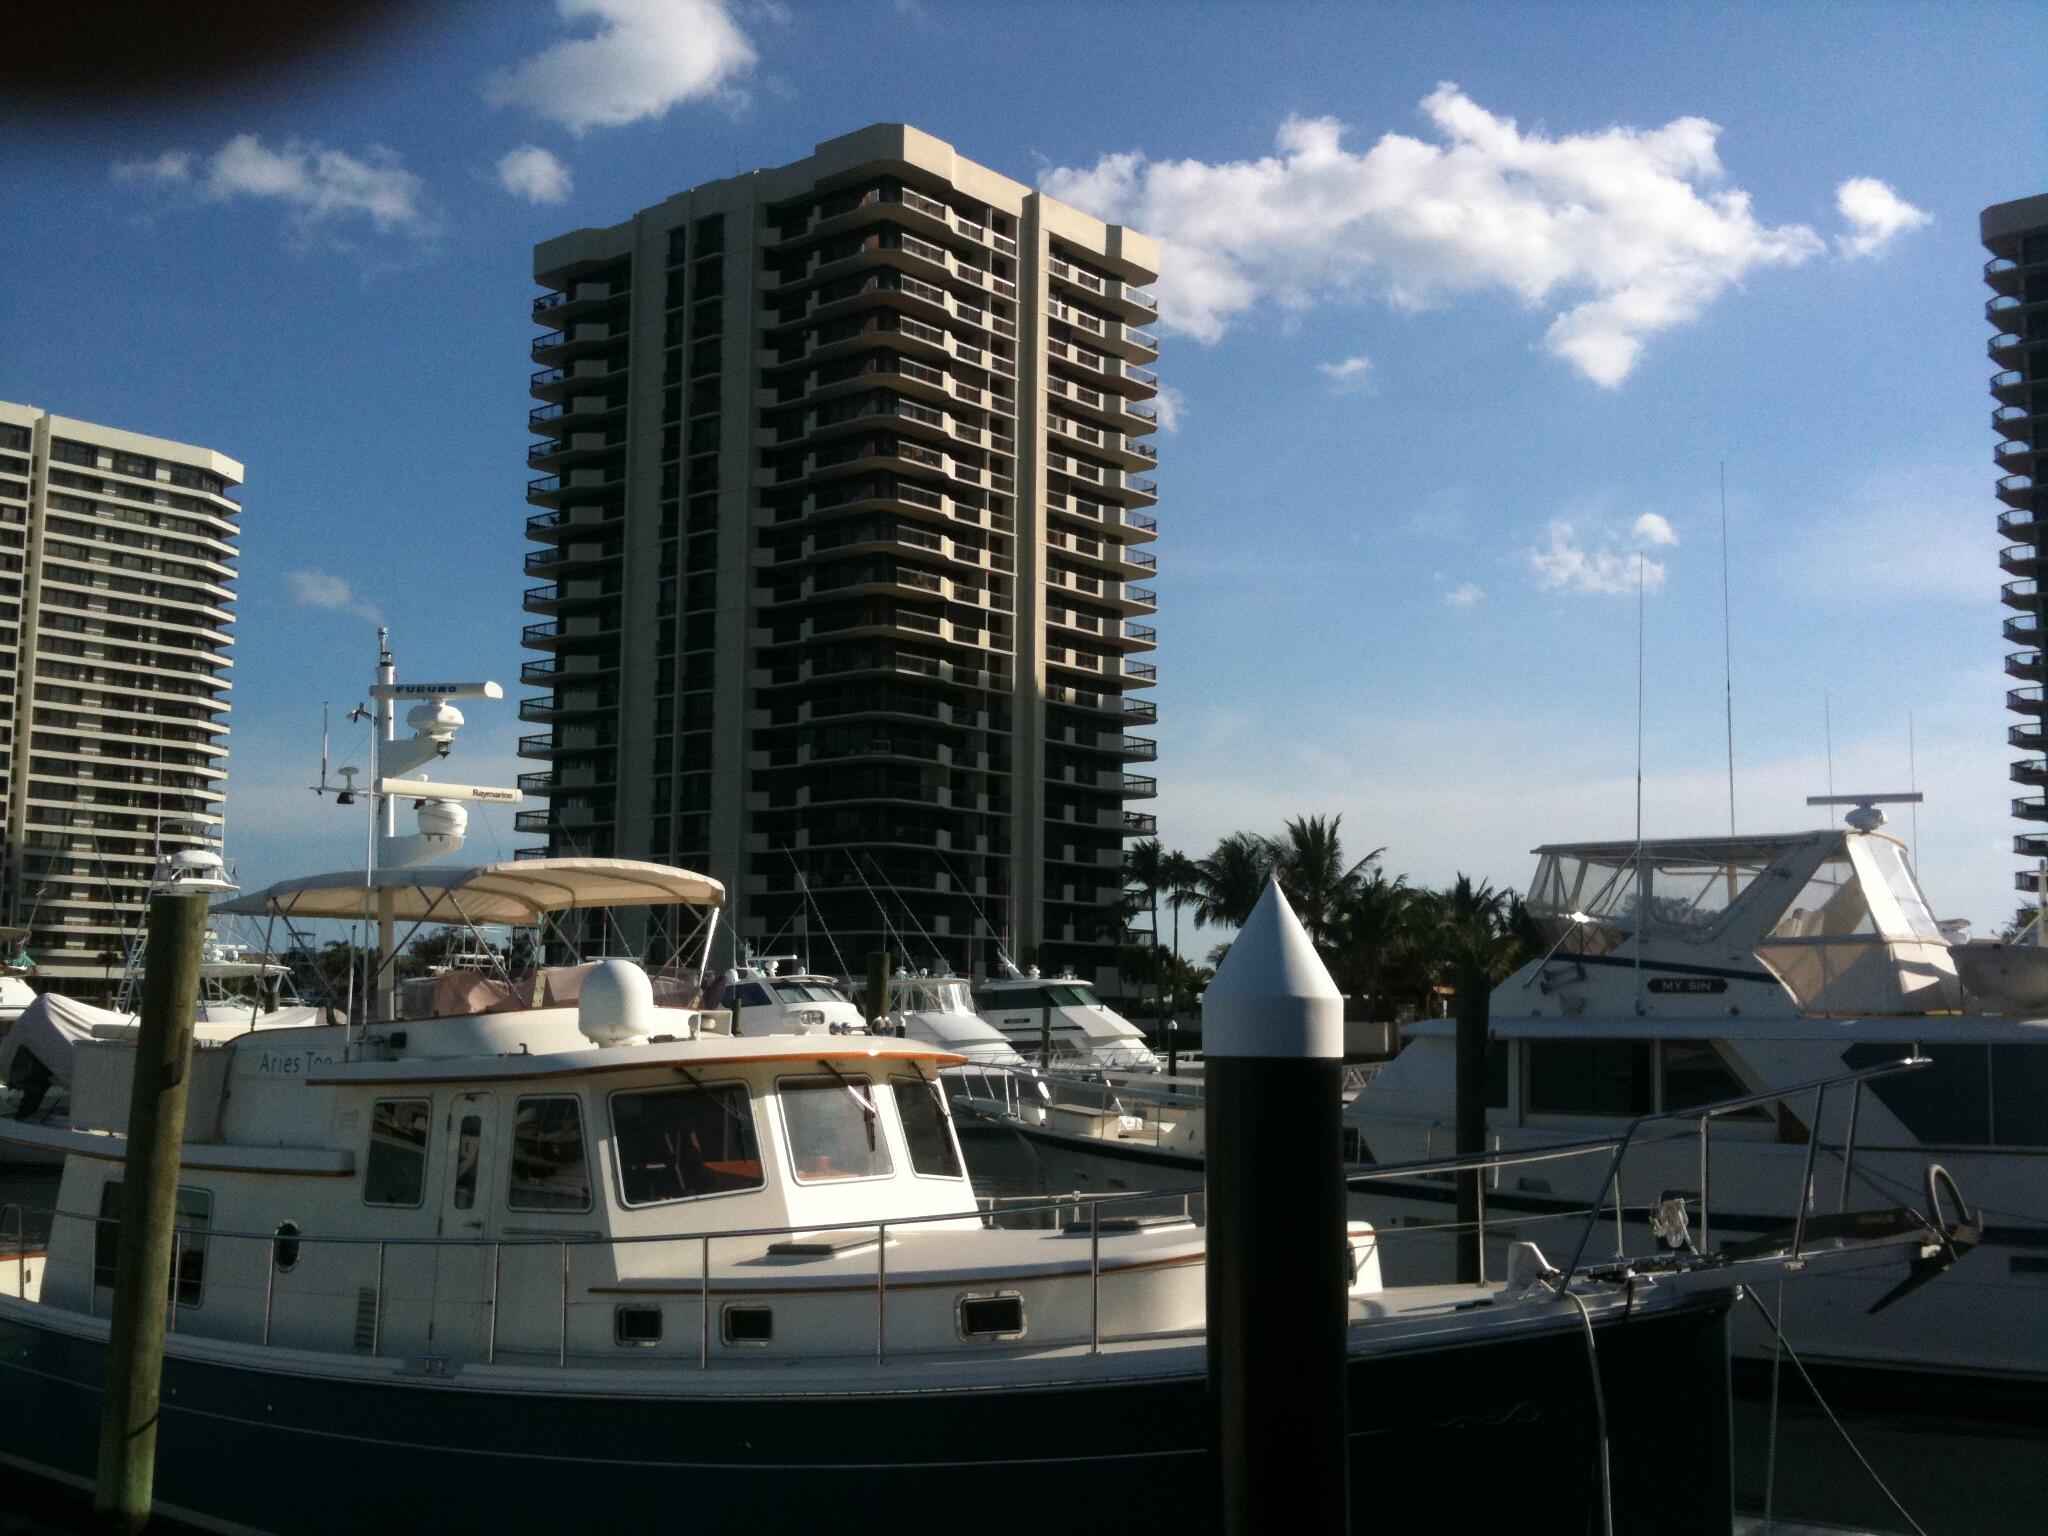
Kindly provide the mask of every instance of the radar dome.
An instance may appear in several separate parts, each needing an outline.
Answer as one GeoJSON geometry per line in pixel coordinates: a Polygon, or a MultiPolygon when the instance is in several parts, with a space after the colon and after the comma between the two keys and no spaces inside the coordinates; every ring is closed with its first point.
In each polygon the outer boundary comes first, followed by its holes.
{"type": "Polygon", "coordinates": [[[656,1029],[656,1010],[651,983],[644,969],[631,961],[616,958],[599,961],[581,980],[578,998],[579,1030],[592,1043],[602,1047],[643,1040],[656,1029]]]}

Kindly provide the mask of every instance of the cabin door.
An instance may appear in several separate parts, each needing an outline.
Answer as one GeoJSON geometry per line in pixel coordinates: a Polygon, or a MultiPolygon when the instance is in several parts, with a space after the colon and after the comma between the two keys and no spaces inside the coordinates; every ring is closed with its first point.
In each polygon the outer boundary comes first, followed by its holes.
{"type": "Polygon", "coordinates": [[[483,1360],[488,1350],[494,1257],[487,1239],[493,1234],[492,1209],[502,1178],[495,1134],[494,1098],[484,1093],[457,1093],[448,1112],[447,1144],[450,1148],[442,1187],[439,1236],[445,1241],[437,1248],[434,1299],[429,1353],[457,1360],[483,1360]]]}

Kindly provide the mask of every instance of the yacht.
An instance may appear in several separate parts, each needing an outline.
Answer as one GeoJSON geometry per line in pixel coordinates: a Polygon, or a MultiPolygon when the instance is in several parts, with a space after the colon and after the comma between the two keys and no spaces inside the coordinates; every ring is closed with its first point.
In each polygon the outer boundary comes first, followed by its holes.
{"type": "Polygon", "coordinates": [[[1158,1071],[1163,1064],[1137,1028],[1097,998],[1091,985],[1068,972],[1053,978],[1042,977],[1036,967],[1021,973],[1007,966],[1002,974],[982,979],[971,985],[974,1008],[1025,1056],[1044,1064],[1086,1069],[1158,1071]]]}
{"type": "MultiPolygon", "coordinates": [[[[1663,1145],[1620,1197],[1637,1244],[1648,1240],[1637,1216],[1667,1191],[1713,1189],[1712,1243],[1746,1241],[1767,1227],[1782,1191],[1805,1180],[1817,1209],[1838,1209],[1865,1195],[1920,1203],[1926,1164],[1936,1160],[1970,1189],[1981,1219],[1983,1247],[1941,1287],[1867,1316],[1887,1287],[1873,1277],[1838,1276],[1811,1288],[1792,1320],[1807,1354],[1849,1368],[1959,1373],[2048,1384],[2048,1017],[2013,1011],[2015,1001],[2040,1000],[2048,949],[1958,944],[1933,915],[1904,846],[1883,830],[1885,796],[1850,796],[1846,826],[1781,834],[1541,846],[1527,904],[1548,946],[1492,992],[1487,1146],[1503,1150],[1608,1133],[1647,1113],[1818,1081],[1908,1051],[1926,1055],[1931,1067],[1850,1092],[1805,1091],[1768,1110],[1758,1105],[1713,1119],[1711,1137],[1663,1145]]],[[[1353,1158],[1381,1164],[1446,1153],[1454,1143],[1455,1023],[1445,1019],[1411,1025],[1406,1048],[1346,1110],[1353,1158]]],[[[1491,1175],[1483,1195],[1494,1244],[1540,1236],[1600,1197],[1598,1167],[1566,1162],[1491,1175]]],[[[1442,1181],[1390,1179],[1360,1187],[1352,1210],[1386,1227],[1447,1220],[1454,1192],[1442,1181]]],[[[1416,1280],[1449,1272],[1451,1238],[1389,1244],[1389,1273],[1416,1280]]]]}
{"type": "Polygon", "coordinates": [[[742,1034],[781,1033],[783,1025],[840,1032],[864,1027],[865,1019],[836,978],[801,970],[783,974],[782,963],[796,964],[795,956],[772,956],[734,966],[723,974],[719,1003],[734,1012],[742,1034]]]}
{"type": "MultiPolygon", "coordinates": [[[[963,1058],[925,1042],[786,1019],[772,1034],[733,1033],[731,1011],[663,1004],[646,969],[618,956],[551,966],[463,992],[465,1011],[253,1031],[195,1046],[181,1159],[155,1481],[159,1513],[207,1530],[345,1532],[392,1519],[452,1531],[586,1526],[595,1487],[609,1519],[663,1518],[680,1497],[705,1528],[781,1527],[830,1509],[851,1530],[901,1529],[905,1511],[976,1501],[979,1530],[1042,1530],[1038,1500],[986,1500],[990,1476],[1031,1473],[1075,1507],[1120,1507],[1139,1485],[1151,1519],[1199,1523],[1207,1508],[1204,1229],[1187,1215],[1131,1219],[1113,1202],[1065,1202],[1066,1221],[1036,1230],[1000,1226],[966,1178],[939,1074],[963,1058]],[[236,1473],[222,1475],[221,1425],[237,1435],[236,1473]]],[[[1908,1217],[1879,1232],[1788,1235],[1733,1262],[1674,1249],[1640,1262],[1579,1264],[1570,1242],[1518,1244],[1490,1284],[1384,1285],[1377,1234],[1362,1221],[1330,1234],[1349,1254],[1347,1352],[1357,1529],[1496,1514],[1497,1483],[1464,1476],[1481,1425],[1491,1465],[1515,1468],[1523,1529],[1579,1535],[1606,1515],[1616,1529],[1727,1533],[1731,1484],[1725,1337],[1727,1311],[1756,1280],[1939,1256],[1950,1234],[1908,1217]],[[1664,1468],[1683,1446],[1686,1496],[1674,1499],[1664,1468]]],[[[9,1381],[0,1462],[78,1488],[91,1482],[119,1227],[132,1040],[81,1041],[70,1125],[0,1124],[0,1138],[60,1150],[65,1164],[46,1246],[0,1260],[0,1367],[9,1381]]],[[[668,906],[715,914],[723,890],[689,871],[623,860],[542,858],[332,874],[282,883],[230,903],[235,910],[410,928],[433,923],[548,923],[570,907],[668,906]]],[[[21,1232],[33,1213],[0,1208],[0,1232],[21,1232]]]]}
{"type": "Polygon", "coordinates": [[[972,983],[965,978],[899,968],[890,980],[886,1023],[898,1035],[936,1045],[961,1056],[976,1069],[1022,1068],[1026,1062],[1010,1039],[975,1010],[972,983]]]}

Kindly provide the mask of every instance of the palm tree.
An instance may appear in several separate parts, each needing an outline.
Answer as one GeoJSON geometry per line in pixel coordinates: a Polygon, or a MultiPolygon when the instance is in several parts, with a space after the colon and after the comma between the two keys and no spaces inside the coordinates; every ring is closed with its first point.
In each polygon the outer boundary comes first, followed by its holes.
{"type": "Polygon", "coordinates": [[[1327,952],[1347,893],[1385,851],[1378,848],[1349,866],[1344,859],[1340,835],[1341,815],[1326,819],[1320,816],[1298,817],[1287,822],[1282,838],[1269,840],[1277,876],[1306,931],[1319,950],[1327,952]]]}
{"type": "Polygon", "coordinates": [[[1221,839],[1212,853],[1195,861],[1197,873],[1193,888],[1194,923],[1198,929],[1210,925],[1242,927],[1258,901],[1274,868],[1274,849],[1269,840],[1255,833],[1238,832],[1221,839]]]}
{"type": "Polygon", "coordinates": [[[1365,998],[1370,1004],[1389,995],[1389,983],[1397,968],[1419,949],[1418,919],[1428,913],[1427,893],[1409,887],[1405,876],[1388,877],[1376,863],[1346,889],[1338,908],[1334,971],[1343,992],[1365,998]]]}
{"type": "Polygon", "coordinates": [[[1159,900],[1166,883],[1163,865],[1165,854],[1158,838],[1147,838],[1132,845],[1125,851],[1124,878],[1126,886],[1135,886],[1149,907],[1153,953],[1154,1013],[1156,1018],[1160,994],[1160,972],[1158,948],[1159,924],[1159,900]]]}
{"type": "MultiPolygon", "coordinates": [[[[1173,915],[1173,934],[1172,951],[1176,964],[1176,974],[1179,968],[1180,919],[1182,910],[1196,899],[1195,892],[1200,876],[1200,870],[1195,861],[1178,849],[1163,854],[1160,863],[1160,874],[1173,915]]],[[[1181,990],[1177,984],[1173,994],[1178,996],[1181,990]]]]}

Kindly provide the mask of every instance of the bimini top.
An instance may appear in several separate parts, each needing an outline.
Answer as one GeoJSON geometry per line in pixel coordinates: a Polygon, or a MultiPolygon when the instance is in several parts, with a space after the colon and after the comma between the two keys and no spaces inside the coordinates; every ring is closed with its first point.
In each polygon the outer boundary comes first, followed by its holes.
{"type": "Polygon", "coordinates": [[[218,905],[214,910],[227,914],[312,919],[371,920],[388,911],[395,920],[414,923],[535,925],[546,914],[579,908],[684,905],[722,907],[725,892],[719,881],[684,869],[643,861],[607,858],[540,858],[475,865],[337,872],[284,881],[218,905]]]}

